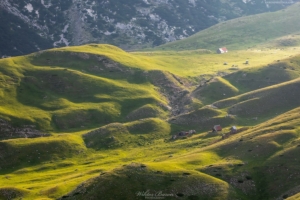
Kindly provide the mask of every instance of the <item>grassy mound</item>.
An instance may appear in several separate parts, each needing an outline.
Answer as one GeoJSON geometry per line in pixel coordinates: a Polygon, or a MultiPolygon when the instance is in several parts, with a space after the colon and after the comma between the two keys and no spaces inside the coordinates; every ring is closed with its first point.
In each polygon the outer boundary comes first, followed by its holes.
{"type": "MultiPolygon", "coordinates": [[[[61,131],[69,129],[80,129],[84,127],[98,127],[112,122],[121,121],[128,121],[127,116],[135,110],[147,105],[157,112],[153,115],[145,115],[148,117],[164,116],[168,115],[158,107],[165,107],[166,102],[156,90],[154,86],[150,84],[142,70],[131,66],[125,66],[117,62],[110,59],[104,55],[83,53],[79,52],[62,51],[47,51],[23,57],[11,58],[5,59],[0,61],[1,66],[0,73],[1,79],[0,83],[2,99],[1,100],[0,117],[17,125],[34,124],[38,129],[46,131],[61,131]]],[[[119,49],[104,45],[92,48],[99,50],[102,48],[110,48],[112,52],[128,55],[119,49]]]]}
{"type": "Polygon", "coordinates": [[[193,92],[194,97],[198,98],[199,99],[205,104],[209,104],[219,100],[237,95],[239,93],[239,89],[237,88],[228,81],[225,79],[221,77],[217,77],[209,82],[209,83],[202,86],[202,85],[194,91],[193,92]]]}
{"type": "Polygon", "coordinates": [[[49,66],[54,69],[57,68],[71,69],[85,73],[91,74],[99,76],[110,79],[118,79],[122,80],[126,79],[130,82],[135,83],[142,83],[146,81],[146,78],[142,75],[143,71],[136,67],[133,67],[127,63],[119,63],[122,61],[119,59],[115,60],[116,58],[108,55],[106,51],[102,51],[100,50],[106,47],[110,47],[113,48],[111,55],[116,54],[116,55],[120,54],[121,58],[126,59],[133,59],[131,55],[126,53],[122,50],[112,46],[108,45],[97,45],[94,47],[89,46],[91,45],[81,46],[82,52],[71,51],[77,48],[76,47],[68,50],[58,49],[55,51],[47,51],[34,54],[30,57],[30,63],[35,66],[41,66],[39,67],[49,66]],[[90,53],[85,51],[88,47],[94,48],[95,52],[90,53]]]}
{"type": "Polygon", "coordinates": [[[299,82],[299,78],[294,80],[272,86],[257,90],[234,97],[216,102],[215,101],[214,105],[219,108],[228,108],[228,113],[236,115],[240,118],[249,119],[256,118],[268,118],[276,116],[280,113],[283,113],[299,106],[298,96],[299,82]]]}
{"type": "Polygon", "coordinates": [[[267,66],[255,67],[248,67],[229,74],[222,77],[217,77],[202,83],[192,94],[197,98],[201,100],[205,104],[209,104],[219,100],[224,99],[248,92],[259,89],[293,80],[300,77],[299,56],[295,56],[284,60],[278,60],[273,62],[267,66]]]}
{"type": "Polygon", "coordinates": [[[167,112],[161,108],[160,107],[149,104],[147,104],[129,113],[126,117],[129,121],[134,121],[139,119],[150,118],[154,118],[159,117],[163,118],[167,116],[167,112]]]}
{"type": "Polygon", "coordinates": [[[270,86],[292,80],[300,76],[300,68],[297,62],[300,58],[299,56],[295,56],[295,57],[280,61],[278,60],[274,62],[266,67],[266,66],[255,68],[250,67],[228,75],[223,78],[227,80],[231,83],[236,87],[237,87],[241,94],[243,93],[270,86]]]}
{"type": "Polygon", "coordinates": [[[196,172],[189,173],[186,171],[158,171],[143,164],[131,164],[99,176],[84,183],[72,192],[62,197],[61,199],[121,199],[125,197],[128,199],[141,199],[148,195],[156,195],[166,199],[182,198],[187,199],[230,199],[235,196],[235,192],[224,182],[201,173],[194,173],[196,172]],[[121,190],[117,189],[119,188],[124,188],[121,190]]]}
{"type": "Polygon", "coordinates": [[[5,140],[0,142],[0,148],[1,162],[0,166],[2,170],[15,170],[21,167],[36,165],[45,162],[56,161],[54,160],[70,158],[76,156],[77,154],[86,150],[82,140],[79,136],[65,135],[58,135],[44,138],[26,139],[19,139],[5,140]]]}
{"type": "Polygon", "coordinates": [[[291,35],[287,35],[282,37],[280,37],[272,41],[270,41],[264,44],[260,45],[261,46],[267,48],[279,48],[294,47],[299,46],[300,42],[300,38],[299,34],[295,34],[291,35]]]}
{"type": "Polygon", "coordinates": [[[135,121],[123,124],[119,123],[115,123],[104,126],[99,129],[92,131],[88,133],[83,136],[87,147],[97,149],[118,148],[122,147],[123,148],[131,146],[132,147],[149,145],[155,142],[156,140],[168,138],[170,137],[170,127],[168,123],[159,119],[155,118],[142,119],[144,120],[135,121]]]}
{"type": "Polygon", "coordinates": [[[231,125],[236,120],[232,117],[227,117],[225,113],[217,109],[214,109],[209,107],[205,107],[195,111],[175,117],[170,119],[170,123],[174,125],[174,131],[180,131],[183,129],[189,130],[194,129],[197,131],[202,132],[206,132],[211,130],[214,125],[216,125],[220,124],[225,127],[231,125]]]}
{"type": "Polygon", "coordinates": [[[21,198],[29,192],[27,190],[19,189],[12,187],[0,187],[0,199],[6,200],[7,199],[16,199],[18,198],[23,199],[21,198]]]}

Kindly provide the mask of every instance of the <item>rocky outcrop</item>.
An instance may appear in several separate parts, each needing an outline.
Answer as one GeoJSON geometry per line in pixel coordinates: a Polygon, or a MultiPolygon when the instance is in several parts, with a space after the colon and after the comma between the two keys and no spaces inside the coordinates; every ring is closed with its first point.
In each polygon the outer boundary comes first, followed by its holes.
{"type": "Polygon", "coordinates": [[[34,138],[38,137],[49,136],[49,134],[41,132],[42,131],[37,130],[35,125],[24,125],[20,127],[16,127],[12,125],[8,122],[2,119],[0,119],[0,139],[22,138],[34,138]]]}

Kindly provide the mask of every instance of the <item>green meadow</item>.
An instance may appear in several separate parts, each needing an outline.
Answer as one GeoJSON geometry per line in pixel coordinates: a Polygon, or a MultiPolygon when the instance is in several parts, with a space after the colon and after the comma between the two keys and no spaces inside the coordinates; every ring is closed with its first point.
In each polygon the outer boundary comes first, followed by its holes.
{"type": "Polygon", "coordinates": [[[222,45],[230,49],[238,50],[258,48],[262,46],[270,47],[271,46],[281,48],[291,46],[299,46],[299,31],[300,27],[297,16],[299,11],[299,2],[293,5],[279,11],[260,14],[245,17],[241,17],[236,19],[225,21],[197,33],[184,40],[180,40],[175,42],[165,44],[154,49],[159,50],[184,50],[207,49],[214,51],[222,45]]]}
{"type": "Polygon", "coordinates": [[[298,199],[300,191],[299,159],[300,143],[300,49],[297,36],[290,36],[300,30],[296,25],[289,30],[272,32],[266,41],[266,30],[277,30],[275,26],[282,26],[295,21],[299,3],[282,11],[248,17],[225,22],[198,33],[190,38],[152,49],[136,52],[126,52],[114,46],[97,44],[52,49],[18,57],[0,59],[0,199],[41,199],[146,199],[146,194],[171,199],[252,199],[298,199]],[[221,42],[228,47],[229,53],[216,55],[215,50],[221,42]],[[236,34],[242,38],[252,28],[258,30],[245,39],[245,44],[232,35],[236,34]],[[179,136],[179,131],[195,130],[194,134],[179,136]],[[213,125],[222,125],[223,131],[212,132],[213,125]],[[231,126],[236,126],[238,130],[236,134],[230,134],[231,126]],[[214,29],[220,29],[224,34],[218,36],[214,29]],[[281,20],[268,22],[278,16],[281,20]],[[261,23],[256,25],[259,18],[261,23]]]}

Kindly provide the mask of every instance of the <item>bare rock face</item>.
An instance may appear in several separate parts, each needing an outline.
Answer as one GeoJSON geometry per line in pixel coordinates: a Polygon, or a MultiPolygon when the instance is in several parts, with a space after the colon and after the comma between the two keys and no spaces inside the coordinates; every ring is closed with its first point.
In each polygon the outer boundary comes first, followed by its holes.
{"type": "Polygon", "coordinates": [[[2,119],[0,119],[0,139],[22,138],[34,138],[38,137],[49,136],[49,134],[41,132],[42,131],[37,130],[35,125],[24,125],[20,127],[15,127],[13,126],[8,122],[2,119]]]}
{"type": "MultiPolygon", "coordinates": [[[[0,3],[0,24],[2,39],[0,37],[0,58],[2,57],[26,54],[43,49],[72,45],[79,45],[89,43],[106,43],[118,46],[126,50],[159,45],[188,37],[219,22],[247,15],[278,10],[290,5],[285,2],[273,4],[268,4],[268,1],[254,0],[225,0],[207,1],[197,0],[181,1],[159,0],[130,0],[126,1],[120,0],[104,1],[84,0],[66,0],[62,1],[46,0],[2,0],[0,3]]],[[[291,1],[292,4],[297,1],[291,1]]]]}

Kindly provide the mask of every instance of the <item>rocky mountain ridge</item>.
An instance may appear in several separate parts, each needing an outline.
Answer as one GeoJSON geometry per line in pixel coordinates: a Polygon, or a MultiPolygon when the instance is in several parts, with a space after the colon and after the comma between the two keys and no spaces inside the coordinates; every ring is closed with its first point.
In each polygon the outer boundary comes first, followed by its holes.
{"type": "Polygon", "coordinates": [[[4,0],[0,2],[1,25],[0,46],[1,46],[0,57],[19,55],[30,53],[38,50],[71,45],[78,45],[95,42],[96,43],[106,43],[115,45],[127,50],[147,47],[151,47],[185,38],[199,31],[209,27],[219,22],[242,16],[265,12],[279,10],[297,1],[286,1],[282,2],[274,1],[246,0],[228,0],[224,1],[218,0],[209,1],[191,0],[186,1],[172,0],[130,0],[125,2],[120,0],[108,1],[103,0],[99,1],[89,0],[84,1],[76,0],[66,0],[57,2],[52,0],[27,0],[23,1],[9,0],[4,0]]]}

